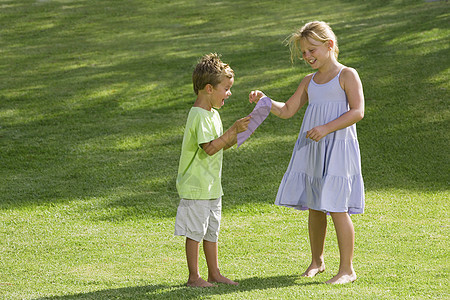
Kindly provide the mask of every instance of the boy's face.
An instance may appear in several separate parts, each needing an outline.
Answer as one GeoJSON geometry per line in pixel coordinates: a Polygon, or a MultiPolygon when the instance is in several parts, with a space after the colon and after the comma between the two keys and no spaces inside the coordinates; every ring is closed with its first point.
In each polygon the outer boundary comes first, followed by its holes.
{"type": "Polygon", "coordinates": [[[226,77],[224,77],[221,82],[214,87],[212,92],[211,103],[212,107],[219,109],[224,105],[224,101],[232,94],[231,92],[231,88],[234,82],[234,77],[230,78],[226,77]]]}

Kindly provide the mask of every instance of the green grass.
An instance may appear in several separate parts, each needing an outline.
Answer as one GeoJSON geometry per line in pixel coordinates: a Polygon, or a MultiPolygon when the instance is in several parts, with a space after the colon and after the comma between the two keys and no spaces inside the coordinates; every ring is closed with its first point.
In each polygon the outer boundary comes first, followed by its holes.
{"type": "MultiPolygon", "coordinates": [[[[0,299],[445,299],[449,299],[449,150],[449,4],[445,1],[318,1],[140,1],[0,0],[0,299]],[[292,119],[282,120],[271,115],[244,145],[224,152],[223,182],[225,194],[219,258],[222,272],[240,282],[240,286],[200,290],[183,287],[187,279],[183,238],[173,236],[173,226],[178,200],[175,183],[183,131],[188,111],[194,99],[190,74],[199,56],[218,51],[237,73],[232,96],[220,112],[225,128],[253,109],[247,100],[250,89],[260,89],[278,100],[286,100],[310,69],[300,61],[291,66],[284,39],[303,23],[317,19],[329,21],[338,36],[341,62],[357,69],[363,82],[366,101],[366,117],[357,124],[366,190],[366,214],[353,217],[356,230],[355,267],[359,278],[353,285],[331,286],[320,284],[336,274],[339,256],[335,234],[330,221],[326,247],[327,271],[312,280],[299,277],[310,261],[306,213],[272,205],[278,185],[287,166],[300,126],[304,109],[292,119]]],[[[200,267],[203,275],[207,268],[202,258],[200,267]]]]}

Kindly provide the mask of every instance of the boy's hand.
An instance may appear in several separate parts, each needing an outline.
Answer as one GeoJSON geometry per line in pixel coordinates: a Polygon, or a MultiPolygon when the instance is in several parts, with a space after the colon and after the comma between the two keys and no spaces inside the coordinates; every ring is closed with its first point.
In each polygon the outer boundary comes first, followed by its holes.
{"type": "Polygon", "coordinates": [[[246,131],[250,122],[250,120],[251,116],[249,114],[249,116],[242,118],[238,120],[234,123],[234,125],[236,128],[236,133],[238,133],[246,131]]]}
{"type": "Polygon", "coordinates": [[[261,98],[265,97],[265,95],[262,91],[256,90],[255,91],[251,91],[249,95],[249,102],[252,103],[258,103],[258,102],[261,98]]]}

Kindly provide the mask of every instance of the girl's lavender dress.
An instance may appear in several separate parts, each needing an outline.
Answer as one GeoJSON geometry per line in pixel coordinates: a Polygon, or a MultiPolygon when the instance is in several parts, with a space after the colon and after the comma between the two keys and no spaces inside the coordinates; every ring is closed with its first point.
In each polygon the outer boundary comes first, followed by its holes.
{"type": "Polygon", "coordinates": [[[346,95],[339,83],[339,77],[342,69],[337,76],[325,84],[318,84],[314,82],[315,73],[308,86],[308,94],[309,102],[300,131],[289,165],[280,185],[276,199],[275,204],[303,210],[310,209],[326,212],[347,212],[351,214],[364,213],[364,185],[361,173],[361,166],[360,153],[355,124],[327,135],[318,142],[306,138],[306,132],[316,126],[325,124],[339,117],[348,111],[349,107],[346,95]]]}

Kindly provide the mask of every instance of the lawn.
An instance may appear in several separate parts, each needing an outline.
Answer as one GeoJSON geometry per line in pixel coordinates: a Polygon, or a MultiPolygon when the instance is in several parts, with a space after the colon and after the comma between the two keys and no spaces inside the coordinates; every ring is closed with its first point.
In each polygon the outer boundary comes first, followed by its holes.
{"type": "MultiPolygon", "coordinates": [[[[256,1],[234,0],[230,1],[0,0],[0,299],[449,299],[449,136],[450,4],[446,1],[398,0],[256,1]],[[289,161],[305,109],[287,121],[271,115],[242,147],[224,152],[223,184],[225,193],[218,259],[223,273],[241,284],[237,287],[222,286],[212,289],[186,288],[187,274],[183,238],[172,236],[178,200],[175,184],[185,120],[195,97],[190,76],[199,56],[217,51],[236,73],[232,94],[220,112],[225,129],[253,110],[247,99],[250,89],[260,89],[280,102],[288,99],[304,76],[313,71],[300,60],[292,64],[284,39],[305,22],[318,19],[330,23],[338,38],[341,62],[358,70],[363,83],[366,103],[365,118],[357,124],[366,192],[366,213],[352,217],[356,229],[355,268],[359,280],[347,286],[321,285],[338,271],[339,257],[335,233],[330,218],[326,247],[327,271],[312,279],[298,277],[310,263],[306,213],[273,205],[277,189],[289,161]]],[[[206,264],[201,256],[201,273],[206,276],[206,264]]]]}

